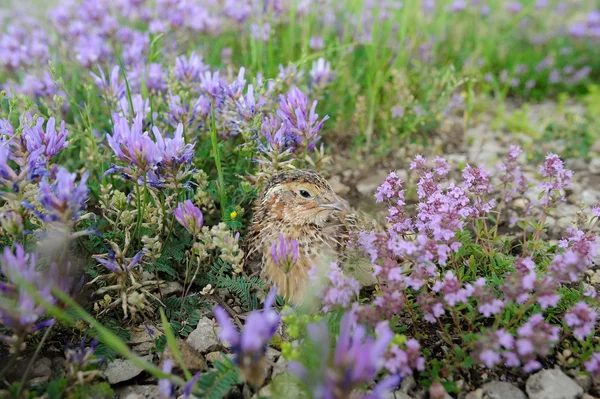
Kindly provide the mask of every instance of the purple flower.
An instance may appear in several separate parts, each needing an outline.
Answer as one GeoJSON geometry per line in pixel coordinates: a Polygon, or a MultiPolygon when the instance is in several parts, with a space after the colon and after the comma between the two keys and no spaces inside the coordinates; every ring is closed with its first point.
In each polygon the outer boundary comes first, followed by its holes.
{"type": "Polygon", "coordinates": [[[422,294],[417,297],[417,303],[424,315],[424,319],[430,323],[436,323],[437,319],[442,316],[445,312],[444,307],[440,300],[434,295],[430,293],[426,294],[422,294]]]}
{"type": "Polygon", "coordinates": [[[559,339],[559,328],[551,325],[545,321],[541,314],[534,314],[528,321],[518,328],[518,338],[515,343],[515,351],[506,355],[508,366],[517,366],[522,363],[524,371],[531,372],[541,368],[541,364],[536,359],[538,356],[545,357],[549,355],[552,348],[559,339]]]}
{"type": "Polygon", "coordinates": [[[173,70],[175,77],[180,81],[186,83],[192,83],[199,82],[201,76],[204,72],[208,71],[208,67],[203,62],[202,56],[199,56],[193,51],[189,57],[181,56],[177,57],[175,63],[175,67],[173,70]]]}
{"type": "Polygon", "coordinates": [[[523,7],[521,3],[515,1],[511,1],[506,4],[506,8],[509,13],[513,14],[517,14],[521,11],[523,7]]]}
{"type": "Polygon", "coordinates": [[[451,5],[449,8],[449,11],[452,12],[459,12],[465,10],[467,5],[466,1],[462,0],[455,0],[451,5]]]}
{"type": "Polygon", "coordinates": [[[85,345],[86,338],[84,337],[78,346],[74,346],[71,344],[65,347],[66,372],[69,378],[76,379],[80,378],[79,374],[88,371],[89,367],[102,361],[102,358],[94,358],[94,352],[98,343],[97,339],[92,340],[87,348],[85,345]]]}
{"type": "Polygon", "coordinates": [[[127,259],[122,258],[122,256],[116,257],[114,252],[111,249],[108,253],[108,259],[98,256],[94,256],[96,261],[104,266],[109,270],[114,273],[119,274],[126,273],[135,267],[140,264],[143,257],[147,252],[146,250],[141,250],[132,258],[127,263],[127,259]]]}
{"type": "Polygon", "coordinates": [[[585,362],[585,366],[586,370],[587,371],[595,378],[596,378],[600,377],[600,352],[594,352],[591,357],[589,361],[585,362]]]}
{"type": "Polygon", "coordinates": [[[153,127],[153,133],[155,137],[158,150],[162,155],[162,158],[160,164],[160,168],[175,168],[181,165],[190,163],[193,157],[193,144],[186,144],[183,135],[183,125],[180,123],[177,127],[173,137],[164,138],[156,126],[153,127]]]}
{"type": "Polygon", "coordinates": [[[491,292],[486,286],[486,279],[483,277],[477,279],[474,285],[475,290],[473,296],[477,301],[478,305],[478,309],[485,317],[489,317],[493,315],[498,314],[504,307],[504,302],[501,300],[494,297],[491,292]]]}
{"type": "Polygon", "coordinates": [[[416,339],[410,339],[405,342],[404,349],[395,344],[389,349],[385,363],[385,367],[390,373],[399,375],[402,377],[406,377],[412,375],[414,370],[423,371],[425,367],[425,358],[420,355],[420,345],[416,339]]]}
{"type": "Polygon", "coordinates": [[[247,379],[251,384],[260,385],[264,380],[264,376],[256,374],[262,372],[262,365],[258,363],[263,361],[267,345],[270,340],[276,332],[280,322],[280,316],[272,307],[276,297],[277,288],[273,287],[265,301],[264,308],[262,311],[252,311],[247,315],[246,322],[242,332],[238,332],[236,328],[225,310],[219,306],[215,307],[214,314],[220,328],[219,333],[220,339],[231,344],[231,349],[234,354],[236,362],[247,379]]]}
{"type": "Polygon", "coordinates": [[[36,268],[36,257],[32,254],[26,254],[22,246],[16,242],[14,254],[9,246],[4,247],[3,255],[0,255],[0,268],[2,275],[6,278],[6,282],[0,281],[0,322],[13,332],[12,336],[0,335],[0,340],[10,345],[16,344],[18,335],[22,337],[29,333],[37,331],[48,326],[53,321],[39,321],[45,313],[44,308],[36,304],[35,300],[22,287],[21,280],[34,285],[42,299],[51,303],[55,302],[50,293],[51,282],[47,281],[44,277],[36,268]]]}
{"type": "Polygon", "coordinates": [[[124,96],[126,87],[125,82],[120,79],[120,71],[119,66],[114,66],[111,71],[109,79],[107,79],[102,69],[98,68],[99,72],[99,76],[91,72],[89,72],[98,88],[104,93],[104,97],[109,100],[114,101],[119,99],[124,96]]]}
{"type": "Polygon", "coordinates": [[[51,157],[56,155],[70,143],[66,139],[68,132],[65,127],[65,122],[61,121],[60,127],[58,131],[56,129],[56,122],[54,117],[50,117],[46,125],[46,129],[43,128],[44,118],[38,118],[34,126],[25,126],[23,132],[23,136],[26,143],[27,150],[31,153],[39,153],[41,150],[41,154],[47,157],[51,157]]]}
{"type": "Polygon", "coordinates": [[[592,213],[594,217],[599,217],[600,219],[600,202],[599,204],[595,204],[592,208],[592,213]]]}
{"type": "Polygon", "coordinates": [[[327,274],[327,283],[319,295],[321,299],[323,310],[327,312],[334,309],[349,309],[353,299],[358,297],[360,288],[360,284],[358,281],[351,277],[344,275],[340,267],[335,263],[331,263],[330,268],[327,274]]]}
{"type": "Polygon", "coordinates": [[[131,126],[127,118],[113,114],[114,126],[112,135],[107,134],[108,143],[117,158],[136,168],[138,176],[150,171],[156,169],[157,165],[162,159],[162,155],[160,150],[156,143],[151,139],[148,133],[143,131],[143,126],[142,115],[138,114],[134,119],[131,126]]]}
{"type": "Polygon", "coordinates": [[[570,186],[571,180],[573,173],[569,170],[564,168],[564,162],[555,154],[549,153],[544,164],[540,166],[540,174],[544,177],[548,179],[548,181],[542,182],[539,186],[542,190],[542,196],[540,203],[545,209],[552,207],[558,202],[564,200],[564,195],[561,194],[561,191],[570,186]]]}
{"type": "Polygon", "coordinates": [[[189,231],[193,235],[199,234],[203,225],[203,215],[200,209],[193,204],[191,200],[186,200],[185,202],[179,203],[177,207],[173,212],[174,215],[177,221],[189,231]]]}
{"type": "Polygon", "coordinates": [[[476,343],[474,357],[487,367],[491,369],[502,362],[502,355],[507,356],[511,357],[512,353],[507,350],[512,350],[514,346],[514,337],[503,329],[496,330],[498,331],[487,330],[476,343]]]}
{"type": "Polygon", "coordinates": [[[298,241],[294,239],[286,239],[282,233],[279,232],[278,239],[272,243],[271,254],[273,260],[277,266],[283,269],[286,275],[296,263],[298,259],[298,241]]]}
{"type": "MultiPolygon", "coordinates": [[[[161,399],[168,399],[172,398],[174,391],[171,381],[168,379],[159,379],[158,383],[160,396],[161,399]]],[[[162,371],[168,374],[171,374],[173,366],[173,362],[171,359],[167,359],[163,364],[162,371]]]]}
{"type": "MultiPolygon", "coordinates": [[[[296,362],[290,363],[290,371],[305,382],[312,390],[315,397],[326,398],[338,397],[343,398],[350,397],[352,392],[365,384],[372,384],[380,371],[385,366],[385,357],[389,345],[393,338],[393,334],[386,322],[381,323],[376,327],[377,339],[367,336],[365,327],[357,324],[353,312],[346,312],[341,321],[340,330],[333,356],[330,362],[330,339],[326,324],[311,324],[308,328],[309,335],[312,341],[321,348],[321,354],[323,361],[319,370],[306,370],[303,365],[296,362]]],[[[400,381],[396,376],[393,380],[385,380],[381,382],[386,387],[393,386],[400,381]]],[[[376,386],[373,391],[379,395],[384,395],[383,389],[376,386]]],[[[383,396],[375,396],[379,399],[383,396]]]]}
{"type": "Polygon", "coordinates": [[[461,288],[461,284],[452,271],[448,271],[442,281],[438,281],[431,289],[435,292],[442,292],[444,300],[449,306],[454,307],[458,303],[466,303],[468,298],[473,294],[474,288],[470,284],[466,284],[464,288],[461,288]]]}
{"type": "Polygon", "coordinates": [[[312,50],[317,51],[322,50],[324,47],[324,41],[322,37],[311,37],[309,41],[309,46],[312,50]]]}
{"type": "Polygon", "coordinates": [[[51,221],[61,221],[66,223],[77,219],[84,210],[88,195],[89,190],[86,183],[89,175],[87,171],[82,175],[79,184],[75,186],[75,182],[77,175],[74,173],[69,173],[64,167],[59,167],[55,179],[51,184],[46,176],[40,183],[40,192],[39,201],[47,212],[46,218],[51,221]]]}
{"type": "Polygon", "coordinates": [[[307,151],[312,151],[320,138],[319,133],[323,126],[323,123],[330,117],[326,116],[318,121],[318,114],[314,113],[318,101],[314,101],[310,109],[308,107],[308,99],[306,95],[294,86],[287,94],[280,97],[279,109],[276,112],[283,122],[285,127],[289,132],[289,134],[297,137],[296,143],[302,147],[306,147],[307,151]]]}
{"type": "Polygon", "coordinates": [[[592,308],[584,302],[579,302],[571,308],[565,315],[565,322],[569,327],[573,328],[573,335],[579,340],[585,340],[593,331],[595,327],[598,315],[596,311],[592,310],[592,308]]]}
{"type": "Polygon", "coordinates": [[[318,61],[313,62],[311,70],[309,71],[310,81],[311,87],[322,89],[328,85],[335,77],[335,73],[331,69],[331,64],[322,57],[317,60],[318,61]]]}

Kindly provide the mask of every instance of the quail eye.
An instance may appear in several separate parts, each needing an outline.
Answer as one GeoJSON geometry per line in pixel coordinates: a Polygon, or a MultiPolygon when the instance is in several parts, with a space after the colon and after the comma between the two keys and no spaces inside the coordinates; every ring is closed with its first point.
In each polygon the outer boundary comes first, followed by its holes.
{"type": "Polygon", "coordinates": [[[300,190],[299,192],[301,196],[305,198],[309,198],[311,197],[310,193],[306,190],[300,190]]]}

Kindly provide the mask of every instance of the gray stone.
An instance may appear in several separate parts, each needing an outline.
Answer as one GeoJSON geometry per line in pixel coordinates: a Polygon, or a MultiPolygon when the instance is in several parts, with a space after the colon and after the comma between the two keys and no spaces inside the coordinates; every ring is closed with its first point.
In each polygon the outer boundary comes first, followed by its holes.
{"type": "Polygon", "coordinates": [[[280,356],[277,360],[273,366],[272,374],[272,378],[273,378],[286,372],[289,362],[282,356],[280,356]]]}
{"type": "Polygon", "coordinates": [[[587,189],[583,191],[582,191],[580,196],[581,200],[587,204],[588,205],[593,205],[599,202],[600,202],[600,192],[591,189],[587,189]]]}
{"type": "Polygon", "coordinates": [[[413,376],[411,375],[406,377],[401,381],[400,388],[400,390],[405,393],[407,393],[413,390],[416,386],[417,385],[415,380],[413,376]]]}
{"type": "Polygon", "coordinates": [[[115,391],[115,399],[149,399],[158,398],[160,395],[159,389],[157,385],[133,385],[131,386],[124,387],[115,391]]]}
{"type": "Polygon", "coordinates": [[[341,182],[339,177],[336,176],[329,181],[331,187],[335,193],[341,196],[343,196],[349,193],[350,189],[350,187],[341,182]]]}
{"type": "Polygon", "coordinates": [[[363,179],[356,184],[356,188],[359,192],[361,194],[365,196],[369,196],[375,193],[378,186],[382,184],[389,172],[385,170],[380,170],[375,172],[369,176],[363,179]]]}
{"type": "Polygon", "coordinates": [[[483,397],[483,393],[481,388],[477,389],[477,390],[470,392],[464,396],[464,399],[482,399],[483,397]]]}
{"type": "Polygon", "coordinates": [[[50,377],[51,376],[41,376],[39,377],[31,378],[27,383],[28,386],[33,387],[42,385],[48,382],[50,377]]]}
{"type": "Polygon", "coordinates": [[[565,374],[559,369],[553,369],[549,370],[543,370],[529,377],[526,383],[526,390],[530,399],[575,399],[583,394],[583,389],[574,381],[565,374]]]}
{"type": "Polygon", "coordinates": [[[154,342],[145,342],[138,345],[132,347],[133,351],[140,355],[148,355],[154,347],[155,346],[154,342]]]}
{"type": "Polygon", "coordinates": [[[600,157],[594,157],[590,162],[588,166],[590,173],[595,174],[600,174],[600,157]]]}
{"type": "Polygon", "coordinates": [[[183,288],[182,284],[176,281],[170,281],[164,283],[164,287],[161,283],[160,294],[164,297],[174,294],[178,294],[183,292],[183,288]]]}
{"type": "MultiPolygon", "coordinates": [[[[126,359],[116,359],[109,363],[104,373],[107,379],[110,384],[116,384],[121,382],[130,380],[136,377],[142,373],[143,369],[142,369],[135,365],[130,361],[126,359]]],[[[143,360],[149,361],[152,359],[152,355],[142,357],[143,360]]]]}
{"type": "Polygon", "coordinates": [[[36,377],[50,377],[52,373],[52,361],[48,358],[42,358],[37,360],[34,365],[31,371],[31,377],[35,378],[36,377]]]}
{"type": "Polygon", "coordinates": [[[200,319],[196,328],[187,338],[186,342],[202,354],[215,351],[221,346],[218,337],[216,333],[214,324],[212,320],[206,317],[200,319]]]}
{"type": "Polygon", "coordinates": [[[218,351],[214,351],[216,352],[211,352],[206,355],[205,358],[207,362],[212,363],[213,363],[222,359],[223,355],[223,353],[218,351]]]}
{"type": "Polygon", "coordinates": [[[153,325],[150,324],[146,325],[140,325],[132,328],[127,331],[132,335],[128,343],[135,345],[148,342],[154,342],[156,338],[163,334],[153,325]]]}
{"type": "Polygon", "coordinates": [[[495,381],[486,384],[481,387],[483,394],[487,396],[488,399],[527,399],[527,396],[518,388],[512,384],[508,382],[495,381]]]}

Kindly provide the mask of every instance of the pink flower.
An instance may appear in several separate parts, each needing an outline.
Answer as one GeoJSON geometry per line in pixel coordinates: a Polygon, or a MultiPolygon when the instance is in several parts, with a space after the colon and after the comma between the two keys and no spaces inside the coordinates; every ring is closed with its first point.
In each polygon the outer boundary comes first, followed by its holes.
{"type": "Polygon", "coordinates": [[[452,271],[448,271],[442,281],[438,281],[431,289],[435,292],[442,292],[445,301],[452,307],[459,303],[466,303],[468,298],[473,294],[474,288],[470,284],[466,284],[464,288],[461,288],[461,284],[452,271]]]}
{"type": "Polygon", "coordinates": [[[584,302],[579,302],[571,308],[565,315],[565,323],[571,328],[575,327],[573,330],[573,335],[579,340],[584,340],[591,334],[595,327],[598,314],[588,305],[584,302]]]}
{"type": "Polygon", "coordinates": [[[588,372],[595,378],[600,377],[600,352],[595,352],[590,359],[590,360],[585,363],[585,367],[588,372]]]}

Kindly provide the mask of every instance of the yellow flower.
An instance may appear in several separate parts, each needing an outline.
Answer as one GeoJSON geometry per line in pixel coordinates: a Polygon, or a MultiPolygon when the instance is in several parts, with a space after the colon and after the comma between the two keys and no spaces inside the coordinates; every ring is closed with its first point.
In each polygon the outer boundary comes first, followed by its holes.
{"type": "Polygon", "coordinates": [[[230,218],[233,219],[235,219],[237,215],[237,212],[236,211],[232,211],[230,214],[230,218]]]}

